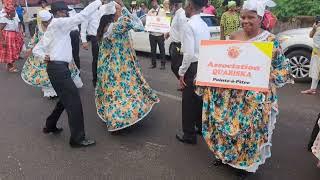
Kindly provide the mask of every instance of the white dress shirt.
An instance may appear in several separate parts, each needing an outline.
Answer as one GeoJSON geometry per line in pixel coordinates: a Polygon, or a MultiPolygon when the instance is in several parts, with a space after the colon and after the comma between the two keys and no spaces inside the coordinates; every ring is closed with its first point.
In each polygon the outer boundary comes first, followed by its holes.
{"type": "Polygon", "coordinates": [[[101,17],[103,16],[106,11],[107,4],[104,4],[92,14],[91,13],[90,17],[83,22],[81,24],[81,33],[80,31],[81,40],[83,43],[87,42],[87,38],[86,40],[87,35],[89,35],[96,36],[100,21],[101,17]]]}
{"type": "Polygon", "coordinates": [[[199,49],[201,40],[209,40],[210,38],[210,32],[208,27],[206,23],[201,19],[200,15],[193,15],[184,27],[182,39],[183,49],[183,60],[182,64],[179,69],[179,74],[180,76],[184,76],[184,75],[188,69],[191,63],[196,62],[198,61],[199,57],[199,49]]]}
{"type": "Polygon", "coordinates": [[[84,21],[102,5],[101,0],[96,0],[90,4],[83,10],[79,13],[72,17],[54,18],[48,27],[42,38],[33,50],[33,54],[38,57],[44,59],[46,55],[49,55],[51,61],[58,61],[71,62],[72,58],[72,48],[71,44],[70,33],[75,26],[82,23],[84,21]]]}
{"type": "MultiPolygon", "coordinates": [[[[71,8],[71,11],[69,11],[69,16],[72,17],[76,15],[77,13],[74,8],[69,7],[70,10],[71,8]]],[[[72,30],[73,31],[79,31],[79,28],[77,24],[72,30]]]]}
{"type": "Polygon", "coordinates": [[[180,43],[182,40],[182,34],[183,26],[185,26],[187,22],[187,20],[184,9],[182,8],[180,8],[180,9],[176,11],[171,24],[170,35],[171,41],[178,43],[180,43]]]}

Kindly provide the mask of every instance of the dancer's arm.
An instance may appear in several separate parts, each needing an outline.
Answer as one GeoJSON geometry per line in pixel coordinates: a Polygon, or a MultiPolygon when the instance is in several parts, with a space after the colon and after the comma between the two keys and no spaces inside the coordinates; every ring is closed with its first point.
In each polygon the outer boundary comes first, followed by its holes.
{"type": "Polygon", "coordinates": [[[293,82],[292,78],[290,74],[290,67],[288,59],[284,55],[280,45],[280,42],[276,39],[272,42],[274,42],[273,59],[271,65],[271,74],[270,81],[271,79],[271,84],[275,85],[277,88],[281,87],[288,83],[292,83],[293,82]]]}
{"type": "Polygon", "coordinates": [[[58,18],[57,22],[56,20],[56,25],[60,27],[58,28],[61,30],[68,31],[66,32],[70,31],[76,26],[87,20],[90,16],[92,14],[102,5],[102,1],[100,0],[95,0],[95,1],[91,3],[79,13],[71,17],[63,18],[58,18]]]}

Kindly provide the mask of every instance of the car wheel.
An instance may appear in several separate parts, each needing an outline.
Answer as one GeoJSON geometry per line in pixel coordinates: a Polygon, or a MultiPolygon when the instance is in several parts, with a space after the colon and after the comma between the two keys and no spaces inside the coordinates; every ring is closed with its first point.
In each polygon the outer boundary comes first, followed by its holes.
{"type": "Polygon", "coordinates": [[[291,73],[293,77],[294,77],[296,81],[305,81],[309,79],[310,62],[311,58],[311,54],[309,51],[303,50],[295,50],[297,51],[293,51],[288,54],[287,57],[289,60],[291,69],[291,73]]]}

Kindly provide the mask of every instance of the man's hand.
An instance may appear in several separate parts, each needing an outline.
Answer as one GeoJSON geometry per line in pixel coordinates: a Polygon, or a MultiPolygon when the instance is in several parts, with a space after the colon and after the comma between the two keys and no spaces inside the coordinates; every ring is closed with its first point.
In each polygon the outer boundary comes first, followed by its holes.
{"type": "Polygon", "coordinates": [[[44,61],[46,63],[50,62],[50,56],[48,55],[46,55],[44,61]]]}
{"type": "Polygon", "coordinates": [[[170,37],[170,33],[165,33],[164,35],[165,39],[168,39],[170,37]]]}
{"type": "Polygon", "coordinates": [[[318,27],[320,27],[320,23],[316,24],[315,22],[313,25],[313,30],[317,30],[318,27]]]}
{"type": "Polygon", "coordinates": [[[89,43],[88,42],[84,42],[83,44],[82,42],[82,48],[86,50],[90,49],[89,48],[89,43]]]}
{"type": "Polygon", "coordinates": [[[180,88],[183,89],[187,86],[184,80],[184,76],[180,76],[179,83],[180,81],[180,88]]]}

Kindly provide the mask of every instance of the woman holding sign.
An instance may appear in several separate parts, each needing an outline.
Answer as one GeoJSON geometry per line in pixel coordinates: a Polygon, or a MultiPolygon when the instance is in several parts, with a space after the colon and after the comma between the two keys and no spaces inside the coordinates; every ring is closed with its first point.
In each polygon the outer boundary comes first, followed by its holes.
{"type": "Polygon", "coordinates": [[[266,6],[272,7],[276,4],[270,0],[248,0],[244,5],[240,16],[243,30],[236,32],[231,35],[231,40],[248,41],[268,41],[274,43],[273,56],[271,67],[269,87],[269,92],[263,93],[254,91],[206,87],[202,87],[198,88],[198,94],[203,94],[203,115],[202,119],[203,125],[203,136],[210,149],[214,154],[222,163],[227,164],[237,169],[243,170],[240,175],[244,172],[255,172],[261,164],[264,164],[266,159],[271,157],[271,144],[272,134],[275,127],[276,118],[279,111],[278,108],[276,88],[277,89],[292,81],[289,74],[289,66],[285,57],[282,53],[279,42],[276,40],[274,35],[261,29],[261,22],[263,18],[266,6]]]}
{"type": "Polygon", "coordinates": [[[143,26],[140,20],[129,12],[124,6],[121,0],[118,0],[117,3],[110,2],[105,14],[101,19],[97,34],[97,37],[100,43],[99,55],[97,71],[97,83],[95,91],[95,99],[98,116],[106,123],[109,132],[120,130],[130,126],[142,120],[151,110],[154,104],[159,103],[159,98],[143,77],[140,68],[140,66],[137,61],[134,49],[132,47],[129,37],[129,30],[141,31],[143,30],[143,26]]]}

